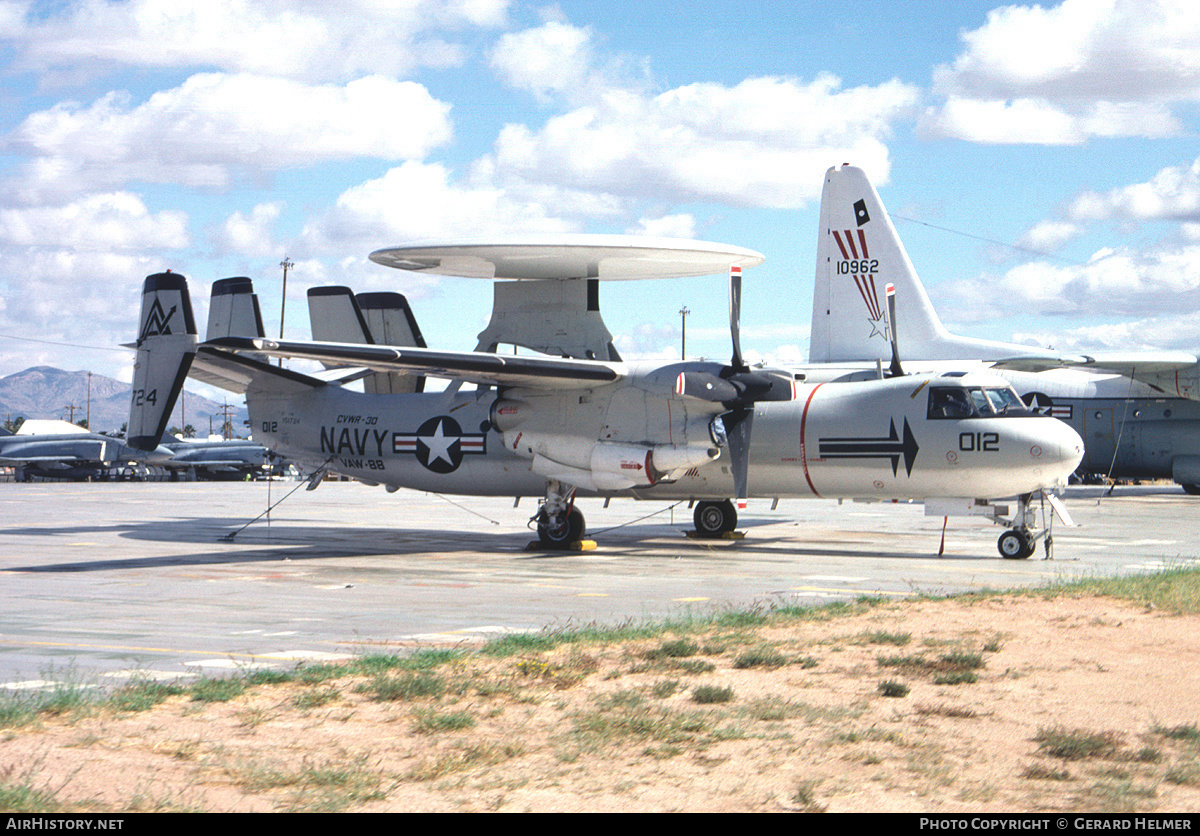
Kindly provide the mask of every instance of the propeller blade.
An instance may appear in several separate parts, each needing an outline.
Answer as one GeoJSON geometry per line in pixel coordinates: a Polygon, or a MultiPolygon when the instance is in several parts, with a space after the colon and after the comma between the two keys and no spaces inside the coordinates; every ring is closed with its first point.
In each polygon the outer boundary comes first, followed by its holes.
{"type": "Polygon", "coordinates": [[[733,353],[731,364],[735,371],[741,371],[746,369],[742,356],[740,345],[740,322],[741,300],[741,265],[731,265],[729,271],[729,294],[730,326],[733,348],[733,353]]]}
{"type": "Polygon", "coordinates": [[[734,480],[736,499],[741,500],[748,498],[748,467],[751,431],[754,410],[752,406],[734,409],[724,415],[723,419],[728,439],[728,445],[731,458],[731,470],[734,480]]]}

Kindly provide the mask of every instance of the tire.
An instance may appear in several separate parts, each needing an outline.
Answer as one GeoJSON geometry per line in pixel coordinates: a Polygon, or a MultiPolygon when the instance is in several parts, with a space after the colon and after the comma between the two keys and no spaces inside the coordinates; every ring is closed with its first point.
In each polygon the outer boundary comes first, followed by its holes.
{"type": "Polygon", "coordinates": [[[568,548],[571,544],[581,540],[585,530],[585,521],[581,512],[575,508],[571,508],[560,524],[555,526],[549,524],[544,511],[539,515],[537,527],[539,539],[543,546],[550,549],[561,550],[568,548]]]}
{"type": "Polygon", "coordinates": [[[707,501],[697,503],[694,513],[694,523],[697,533],[703,537],[718,537],[726,533],[734,531],[737,523],[737,513],[731,500],[725,500],[720,502],[707,501]]]}
{"type": "Polygon", "coordinates": [[[997,541],[998,550],[1003,558],[1015,560],[1028,558],[1034,552],[1034,544],[1028,535],[1016,529],[1010,529],[1002,534],[997,541]]]}
{"type": "Polygon", "coordinates": [[[1200,495],[1200,484],[1182,484],[1182,487],[1185,492],[1190,495],[1200,495]]]}

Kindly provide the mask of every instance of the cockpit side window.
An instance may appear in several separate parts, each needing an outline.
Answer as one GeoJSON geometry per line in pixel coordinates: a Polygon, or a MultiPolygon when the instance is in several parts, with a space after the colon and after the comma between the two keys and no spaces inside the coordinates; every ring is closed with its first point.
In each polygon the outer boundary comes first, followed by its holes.
{"type": "Polygon", "coordinates": [[[986,389],[985,391],[995,411],[1001,415],[1019,415],[1027,412],[1025,405],[1011,388],[986,389]]]}
{"type": "Polygon", "coordinates": [[[928,415],[929,419],[960,419],[972,417],[977,413],[965,389],[954,387],[931,387],[929,396],[928,415]]]}
{"type": "Polygon", "coordinates": [[[993,413],[992,403],[982,389],[972,388],[969,393],[976,409],[977,415],[988,416],[993,413]]]}

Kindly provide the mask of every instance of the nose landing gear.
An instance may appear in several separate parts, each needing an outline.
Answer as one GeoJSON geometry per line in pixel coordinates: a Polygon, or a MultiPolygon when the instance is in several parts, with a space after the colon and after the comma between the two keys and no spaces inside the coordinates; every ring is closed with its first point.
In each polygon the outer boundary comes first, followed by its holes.
{"type": "Polygon", "coordinates": [[[996,521],[1012,526],[999,537],[997,544],[1001,556],[1006,559],[1027,559],[1035,552],[1038,541],[1043,541],[1047,560],[1053,558],[1053,546],[1052,527],[1055,514],[1059,515],[1068,526],[1074,524],[1061,502],[1052,494],[1041,490],[1037,495],[1040,501],[1041,512],[1045,527],[1039,530],[1035,527],[1037,523],[1037,510],[1032,505],[1033,493],[1018,496],[1016,514],[1009,520],[997,517],[996,521]],[[1045,506],[1048,501],[1051,506],[1048,513],[1045,506]]]}

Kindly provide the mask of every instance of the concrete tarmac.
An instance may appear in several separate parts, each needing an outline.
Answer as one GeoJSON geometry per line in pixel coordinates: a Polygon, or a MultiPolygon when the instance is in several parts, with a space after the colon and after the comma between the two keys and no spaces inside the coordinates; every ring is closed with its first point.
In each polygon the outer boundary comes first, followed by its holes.
{"type": "Polygon", "coordinates": [[[225,540],[299,483],[0,483],[0,688],[36,687],[48,680],[143,676],[168,678],[264,665],[281,666],[385,650],[475,644],[510,631],[643,621],[779,603],[811,603],[869,595],[895,596],[1042,585],[1086,576],[1127,574],[1192,563],[1200,557],[1200,500],[1177,487],[1120,487],[1108,498],[1102,488],[1072,487],[1064,498],[1079,527],[1054,529],[1054,559],[1002,560],[995,545],[1002,528],[978,519],[950,518],[941,557],[942,518],[925,517],[921,505],[869,505],[822,500],[752,500],[738,523],[746,539],[727,543],[687,539],[692,514],[686,503],[579,500],[597,550],[561,553],[524,550],[536,536],[525,524],[538,507],[535,499],[451,497],[407,491],[392,494],[356,483],[326,483],[313,493],[300,489],[264,518],[225,540]]]}

